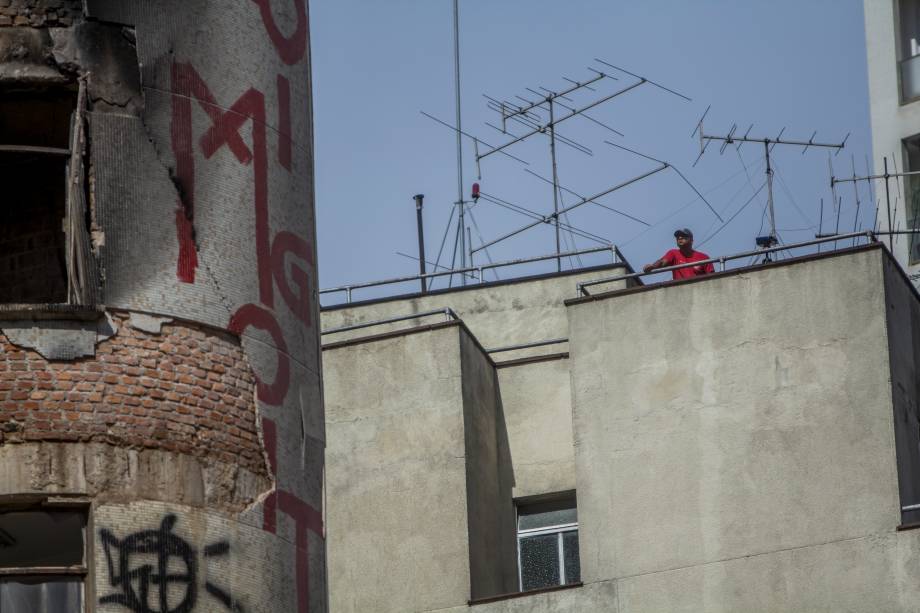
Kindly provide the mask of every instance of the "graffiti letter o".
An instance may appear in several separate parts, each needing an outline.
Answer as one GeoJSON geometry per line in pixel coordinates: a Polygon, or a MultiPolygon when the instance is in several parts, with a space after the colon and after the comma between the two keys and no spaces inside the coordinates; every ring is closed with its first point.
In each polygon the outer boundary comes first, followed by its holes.
{"type": "Polygon", "coordinates": [[[261,17],[270,38],[283,62],[289,65],[295,64],[302,59],[306,50],[307,32],[308,27],[305,0],[293,0],[297,13],[297,26],[295,32],[289,37],[285,37],[278,27],[271,10],[271,0],[251,0],[258,5],[261,17]]]}
{"type": "Polygon", "coordinates": [[[239,308],[229,320],[228,328],[231,332],[241,335],[248,327],[253,326],[267,332],[273,340],[278,359],[275,380],[270,384],[265,383],[256,374],[258,399],[270,405],[277,406],[282,404],[287,393],[290,380],[290,362],[284,337],[281,329],[274,317],[270,312],[254,304],[246,304],[239,308]]]}

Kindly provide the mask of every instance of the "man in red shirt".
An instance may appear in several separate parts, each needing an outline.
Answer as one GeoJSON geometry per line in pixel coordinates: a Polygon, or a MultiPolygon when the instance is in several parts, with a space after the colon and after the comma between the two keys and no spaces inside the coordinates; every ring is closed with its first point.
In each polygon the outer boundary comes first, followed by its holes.
{"type": "MultiPolygon", "coordinates": [[[[643,270],[647,273],[659,268],[673,266],[711,259],[703,252],[693,250],[693,232],[685,227],[674,232],[677,245],[677,249],[671,249],[663,257],[651,264],[646,265],[643,270]]],[[[689,266],[671,271],[674,280],[690,278],[713,273],[714,269],[712,262],[695,266],[689,266]]]]}

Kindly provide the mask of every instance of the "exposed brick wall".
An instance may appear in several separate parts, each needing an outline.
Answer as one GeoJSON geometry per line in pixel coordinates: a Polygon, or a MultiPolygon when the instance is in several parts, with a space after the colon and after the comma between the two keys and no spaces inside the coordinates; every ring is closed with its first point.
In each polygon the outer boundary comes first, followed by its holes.
{"type": "Polygon", "coordinates": [[[32,441],[94,441],[129,447],[162,449],[241,466],[257,474],[268,474],[257,430],[254,393],[255,380],[237,340],[233,336],[187,324],[166,324],[159,335],[142,332],[126,325],[126,316],[115,315],[119,333],[98,345],[95,358],[64,362],[48,362],[36,352],[14,346],[0,333],[0,445],[32,441]]]}
{"type": "Polygon", "coordinates": [[[52,26],[56,27],[69,26],[82,18],[82,0],[0,0],[0,26],[28,26],[33,27],[52,26]]]}

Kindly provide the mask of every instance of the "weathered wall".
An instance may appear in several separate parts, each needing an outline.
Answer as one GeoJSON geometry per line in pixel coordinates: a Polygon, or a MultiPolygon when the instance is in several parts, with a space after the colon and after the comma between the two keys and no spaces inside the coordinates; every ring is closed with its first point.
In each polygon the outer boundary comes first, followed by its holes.
{"type": "MultiPolygon", "coordinates": [[[[733,610],[732,603],[757,601],[734,593],[751,589],[755,576],[732,575],[711,584],[694,579],[717,563],[747,569],[749,556],[760,556],[761,576],[783,576],[790,601],[812,605],[807,583],[790,584],[810,555],[818,562],[832,544],[842,550],[892,534],[899,520],[881,250],[877,247],[852,253],[571,304],[570,317],[582,576],[586,582],[625,577],[652,590],[647,596],[635,595],[635,603],[702,602],[707,610],[733,610]],[[627,324],[635,321],[651,322],[646,327],[627,324]],[[789,550],[812,549],[790,557],[789,550]]],[[[815,574],[871,572],[872,556],[847,556],[844,566],[827,565],[815,574]]],[[[854,585],[830,599],[836,603],[873,601],[864,584],[854,585]]],[[[905,594],[915,589],[920,579],[916,574],[898,588],[905,594]]],[[[826,584],[843,587],[849,582],[844,576],[829,576],[826,584]]],[[[873,594],[884,603],[886,585],[873,594]]],[[[656,610],[653,604],[638,610],[656,610]]]]}
{"type": "Polygon", "coordinates": [[[877,611],[882,613],[915,611],[920,592],[916,576],[917,553],[920,549],[920,531],[867,536],[862,538],[751,556],[663,572],[589,583],[581,587],[531,595],[468,607],[448,609],[450,613],[466,611],[477,613],[581,613],[587,611],[627,613],[697,612],[731,613],[739,611],[773,612],[802,611],[824,613],[877,611]]]}
{"type": "MultiPolygon", "coordinates": [[[[894,416],[894,427],[898,465],[898,478],[901,506],[920,505],[920,302],[915,291],[906,282],[896,263],[886,258],[884,262],[885,301],[887,317],[886,329],[888,342],[891,388],[894,416]]],[[[903,513],[902,522],[906,524],[920,524],[920,509],[903,513]]]]}
{"type": "Polygon", "coordinates": [[[470,594],[473,599],[514,592],[518,589],[516,542],[516,515],[512,500],[513,472],[498,377],[494,365],[471,336],[463,332],[460,336],[460,348],[466,465],[466,481],[470,568],[470,594]]]}
{"type": "MultiPolygon", "coordinates": [[[[451,307],[486,349],[491,349],[519,344],[568,337],[568,328],[563,301],[577,295],[576,284],[587,280],[610,277],[627,272],[622,264],[607,267],[601,270],[565,272],[560,274],[529,279],[520,279],[455,289],[451,291],[393,299],[324,308],[322,312],[322,328],[326,330],[344,326],[451,307]]],[[[324,342],[335,342],[346,339],[443,321],[442,315],[324,336],[324,342]]],[[[567,345],[560,344],[519,351],[502,353],[495,356],[497,361],[564,351],[567,345]]],[[[610,284],[598,286],[597,291],[625,287],[625,282],[618,281],[610,284]]]]}
{"type": "MultiPolygon", "coordinates": [[[[251,559],[223,557],[229,575],[248,577],[233,588],[233,601],[205,597],[206,585],[186,610],[326,611],[322,500],[324,430],[321,398],[313,204],[313,162],[309,24],[306,0],[276,0],[124,2],[120,0],[0,0],[0,88],[42,84],[76,90],[78,76],[86,79],[85,153],[88,230],[92,230],[92,259],[102,281],[100,302],[112,313],[130,317],[174,320],[153,338],[124,326],[115,334],[95,336],[107,317],[67,321],[68,311],[43,305],[5,316],[4,335],[39,351],[7,350],[3,364],[26,364],[29,371],[11,370],[5,416],[16,415],[0,451],[11,494],[66,491],[93,495],[99,519],[106,520],[101,501],[119,502],[119,535],[161,525],[148,514],[150,499],[176,503],[174,524],[201,552],[210,537],[202,523],[219,523],[231,532],[245,524],[276,545],[262,549],[251,559]],[[7,463],[46,461],[54,470],[43,480],[34,466],[7,463]],[[52,324],[43,308],[59,314],[52,324]]],[[[157,611],[156,601],[96,601],[107,610],[157,611]]],[[[107,562],[96,552],[96,577],[107,562]]]]}
{"type": "Polygon", "coordinates": [[[244,611],[248,613],[275,613],[292,610],[287,594],[296,582],[294,554],[290,545],[291,535],[274,535],[265,531],[260,524],[252,525],[201,509],[173,504],[144,503],[140,504],[104,504],[97,508],[94,521],[99,537],[95,540],[94,554],[98,562],[94,586],[98,604],[95,609],[98,613],[122,613],[127,610],[182,611],[244,611]],[[159,587],[151,573],[137,573],[146,563],[157,569],[161,565],[172,576],[166,601],[160,609],[159,587]],[[144,601],[145,590],[149,591],[154,608],[144,609],[137,604],[144,601]]]}
{"type": "Polygon", "coordinates": [[[569,362],[567,358],[507,365],[497,369],[511,456],[513,460],[514,482],[513,494],[515,498],[576,489],[569,362]]]}
{"type": "Polygon", "coordinates": [[[328,504],[325,512],[328,530],[330,610],[340,613],[427,611],[463,604],[471,596],[466,493],[466,458],[459,326],[449,325],[440,329],[384,340],[328,349],[324,352],[325,390],[328,438],[327,463],[328,504]]]}
{"type": "MultiPolygon", "coordinates": [[[[134,329],[123,314],[112,317],[115,333],[95,346],[96,359],[49,362],[40,352],[11,344],[10,337],[22,343],[42,332],[45,322],[27,322],[23,335],[22,322],[0,322],[0,442],[5,444],[40,441],[96,441],[124,447],[159,449],[236,464],[256,474],[267,475],[266,458],[258,438],[254,393],[255,379],[237,340],[229,334],[188,324],[171,323],[163,325],[160,335],[134,329]]],[[[41,351],[40,339],[32,339],[41,351]]]]}

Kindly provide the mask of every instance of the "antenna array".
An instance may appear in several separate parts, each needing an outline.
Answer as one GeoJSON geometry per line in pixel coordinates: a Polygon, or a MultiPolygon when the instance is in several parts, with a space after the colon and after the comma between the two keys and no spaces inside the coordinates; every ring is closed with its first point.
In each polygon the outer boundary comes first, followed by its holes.
{"type": "MultiPolygon", "coordinates": [[[[856,182],[863,181],[869,183],[876,180],[885,180],[886,208],[888,225],[887,232],[889,243],[889,249],[893,252],[893,237],[901,232],[896,228],[892,228],[893,220],[896,214],[897,200],[895,204],[895,215],[892,212],[891,199],[889,181],[893,178],[897,179],[907,176],[920,175],[920,171],[900,172],[895,167],[895,172],[889,172],[888,159],[886,155],[883,159],[883,174],[868,174],[864,176],[857,176],[855,172],[855,161],[853,165],[853,175],[848,178],[836,178],[833,173],[833,166],[830,167],[832,193],[838,208],[838,225],[839,223],[839,202],[836,193],[836,184],[853,182],[855,190],[856,182]]],[[[913,234],[917,231],[911,230],[902,233],[913,234]]],[[[900,193],[900,184],[898,180],[896,184],[900,193]]],[[[857,191],[857,217],[859,203],[857,191]]]]}
{"type": "Polygon", "coordinates": [[[715,141],[721,142],[720,155],[724,153],[727,147],[734,144],[738,151],[745,143],[755,143],[762,144],[764,148],[767,195],[767,203],[770,225],[770,234],[765,237],[757,237],[757,244],[764,248],[771,248],[779,243],[777,236],[773,192],[773,178],[774,172],[771,163],[771,155],[774,148],[779,145],[803,147],[802,155],[811,147],[835,149],[838,154],[845,145],[849,135],[848,133],[840,143],[824,143],[815,141],[816,130],[807,141],[786,139],[782,138],[785,131],[785,126],[775,138],[749,136],[754,124],[750,125],[742,136],[735,135],[739,126],[734,122],[726,135],[711,135],[705,133],[703,123],[711,107],[707,107],[691,136],[699,135],[700,145],[700,152],[693,166],[695,167],[706,151],[709,145],[715,141]]]}

